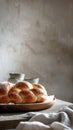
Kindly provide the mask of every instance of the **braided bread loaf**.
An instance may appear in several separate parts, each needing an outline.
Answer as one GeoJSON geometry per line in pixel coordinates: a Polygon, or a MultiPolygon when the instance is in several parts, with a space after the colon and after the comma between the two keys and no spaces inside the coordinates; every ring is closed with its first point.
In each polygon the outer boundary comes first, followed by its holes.
{"type": "Polygon", "coordinates": [[[25,103],[30,103],[43,102],[47,99],[48,95],[46,90],[45,87],[40,84],[31,84],[30,82],[26,81],[21,81],[23,82],[19,82],[15,84],[13,84],[9,82],[4,82],[1,84],[0,85],[0,103],[11,103],[18,104],[22,103],[20,104],[25,103]]]}
{"type": "Polygon", "coordinates": [[[3,82],[1,83],[0,84],[0,103],[8,103],[9,102],[9,98],[8,93],[10,89],[15,85],[9,82],[3,82]]]}

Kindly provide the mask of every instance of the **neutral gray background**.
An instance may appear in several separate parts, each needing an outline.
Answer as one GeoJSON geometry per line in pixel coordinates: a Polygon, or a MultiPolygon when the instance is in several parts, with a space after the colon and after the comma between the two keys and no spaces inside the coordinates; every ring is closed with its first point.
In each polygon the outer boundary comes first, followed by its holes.
{"type": "Polygon", "coordinates": [[[28,77],[39,77],[40,79],[40,83],[45,86],[48,92],[48,94],[55,94],[57,98],[73,102],[73,0],[0,0],[0,82],[7,80],[8,76],[9,76],[9,72],[14,72],[25,73],[27,78],[28,77]]]}

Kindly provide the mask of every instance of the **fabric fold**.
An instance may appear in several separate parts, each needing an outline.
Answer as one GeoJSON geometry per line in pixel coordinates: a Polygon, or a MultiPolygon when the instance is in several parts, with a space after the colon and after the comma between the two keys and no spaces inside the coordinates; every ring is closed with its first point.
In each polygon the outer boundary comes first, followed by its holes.
{"type": "Polygon", "coordinates": [[[25,122],[20,122],[16,128],[16,130],[73,130],[73,106],[64,106],[59,110],[61,111],[55,112],[44,113],[36,112],[37,113],[33,112],[29,112],[24,115],[26,115],[32,118],[28,119],[30,120],[25,122]]]}

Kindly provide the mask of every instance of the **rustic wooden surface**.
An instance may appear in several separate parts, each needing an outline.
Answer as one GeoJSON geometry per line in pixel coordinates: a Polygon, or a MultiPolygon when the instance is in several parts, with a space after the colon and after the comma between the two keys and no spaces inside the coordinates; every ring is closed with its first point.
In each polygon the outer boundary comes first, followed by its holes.
{"type": "MultiPolygon", "coordinates": [[[[10,129],[14,128],[12,129],[16,128],[16,127],[20,121],[26,121],[30,119],[30,117],[25,115],[26,113],[27,112],[22,113],[20,112],[18,113],[0,113],[0,130],[9,129],[10,129]]],[[[45,113],[52,112],[56,112],[64,105],[72,105],[72,103],[64,101],[57,99],[55,104],[51,107],[50,108],[38,111],[34,111],[37,112],[45,113]]]]}

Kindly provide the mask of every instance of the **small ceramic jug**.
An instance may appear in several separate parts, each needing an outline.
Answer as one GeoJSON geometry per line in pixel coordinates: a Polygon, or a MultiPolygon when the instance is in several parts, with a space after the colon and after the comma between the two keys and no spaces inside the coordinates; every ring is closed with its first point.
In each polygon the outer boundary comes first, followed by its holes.
{"type": "Polygon", "coordinates": [[[16,83],[24,80],[25,78],[25,74],[21,73],[9,73],[9,76],[8,81],[12,83],[16,83]]]}
{"type": "Polygon", "coordinates": [[[23,80],[30,82],[31,84],[35,84],[34,83],[36,84],[39,83],[39,78],[37,77],[33,77],[35,78],[26,78],[23,80]]]}

